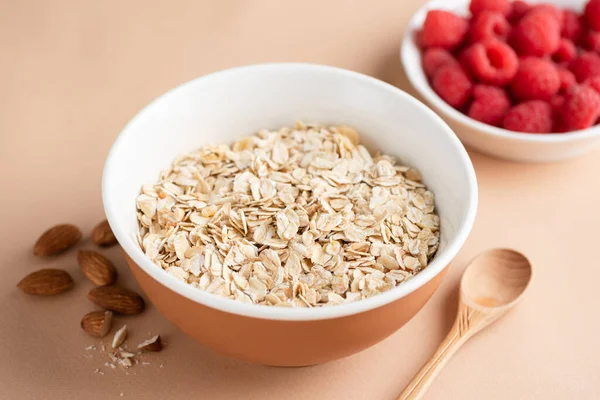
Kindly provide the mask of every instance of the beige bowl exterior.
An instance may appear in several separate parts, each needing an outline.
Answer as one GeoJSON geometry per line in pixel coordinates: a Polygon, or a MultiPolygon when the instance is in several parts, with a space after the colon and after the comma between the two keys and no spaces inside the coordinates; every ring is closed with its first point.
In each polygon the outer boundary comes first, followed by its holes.
{"type": "Polygon", "coordinates": [[[285,321],[254,318],[228,313],[205,306],[178,294],[158,282],[126,256],[130,268],[136,279],[151,302],[168,320],[188,335],[204,345],[222,354],[253,363],[283,367],[297,367],[319,364],[349,356],[367,348],[381,341],[395,332],[411,319],[425,304],[439,285],[447,271],[448,266],[428,282],[413,292],[395,301],[380,307],[360,313],[338,318],[307,321],[285,321]]]}

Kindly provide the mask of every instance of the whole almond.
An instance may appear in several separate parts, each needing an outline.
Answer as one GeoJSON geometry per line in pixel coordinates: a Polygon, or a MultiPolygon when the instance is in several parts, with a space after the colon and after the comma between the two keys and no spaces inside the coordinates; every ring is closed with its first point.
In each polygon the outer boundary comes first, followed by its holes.
{"type": "Polygon", "coordinates": [[[112,322],[112,311],[95,311],[87,314],[82,318],[81,322],[81,326],[84,331],[94,336],[99,337],[105,337],[110,330],[112,322]]]}
{"type": "Polygon", "coordinates": [[[117,278],[117,272],[111,261],[101,254],[94,251],[80,250],[77,257],[81,269],[85,276],[92,282],[98,286],[109,285],[114,283],[117,278]]]}
{"type": "Polygon", "coordinates": [[[92,232],[92,241],[96,244],[100,246],[105,247],[111,246],[117,243],[116,237],[115,237],[107,220],[104,220],[95,227],[92,232]]]}
{"type": "Polygon", "coordinates": [[[29,274],[18,283],[17,287],[21,289],[24,293],[39,295],[50,295],[59,294],[67,291],[73,287],[74,283],[72,278],[66,271],[58,269],[42,269],[29,274]]]}
{"type": "Polygon", "coordinates": [[[53,227],[44,232],[37,241],[32,252],[36,256],[49,256],[61,253],[67,250],[76,244],[82,236],[81,231],[76,226],[69,224],[61,224],[53,227]]]}
{"type": "Polygon", "coordinates": [[[88,299],[100,307],[122,314],[131,315],[137,314],[143,311],[144,307],[144,302],[141,296],[130,290],[115,286],[101,286],[93,289],[88,293],[88,299]]]}
{"type": "Polygon", "coordinates": [[[161,351],[163,347],[161,337],[157,335],[141,343],[137,346],[137,348],[144,351],[153,352],[157,352],[161,351]]]}

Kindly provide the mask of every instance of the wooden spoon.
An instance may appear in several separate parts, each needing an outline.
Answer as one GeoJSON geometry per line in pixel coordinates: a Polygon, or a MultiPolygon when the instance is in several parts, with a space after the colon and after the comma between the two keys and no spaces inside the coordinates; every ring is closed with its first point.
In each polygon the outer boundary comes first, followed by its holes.
{"type": "Polygon", "coordinates": [[[450,358],[469,338],[495,321],[518,303],[529,284],[532,277],[532,266],[526,257],[520,253],[510,249],[493,249],[485,252],[476,257],[466,269],[461,280],[458,312],[454,325],[435,353],[410,382],[398,398],[398,400],[412,400],[421,399],[439,372],[450,358]]]}

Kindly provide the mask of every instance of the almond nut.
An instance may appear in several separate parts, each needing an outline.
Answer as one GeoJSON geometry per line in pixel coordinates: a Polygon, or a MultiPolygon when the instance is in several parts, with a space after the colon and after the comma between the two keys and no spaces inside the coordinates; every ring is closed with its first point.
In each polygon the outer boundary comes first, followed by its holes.
{"type": "Polygon", "coordinates": [[[87,314],[82,318],[81,322],[81,326],[84,331],[94,336],[103,337],[107,335],[110,330],[112,322],[112,311],[95,311],[87,314]]]}
{"type": "Polygon", "coordinates": [[[144,299],[136,293],[127,289],[115,286],[101,286],[93,289],[88,293],[88,299],[97,305],[105,309],[125,315],[134,315],[142,312],[144,308],[144,299]]]}
{"type": "Polygon", "coordinates": [[[107,220],[104,220],[95,227],[92,232],[92,241],[96,244],[100,246],[105,247],[111,246],[117,243],[116,237],[115,237],[107,220]]]}
{"type": "Polygon", "coordinates": [[[33,252],[34,256],[49,256],[61,253],[67,250],[77,243],[82,236],[81,231],[76,226],[69,224],[60,224],[49,229],[40,236],[34,247],[33,252]]]}
{"type": "Polygon", "coordinates": [[[24,292],[29,294],[44,295],[52,295],[62,293],[67,291],[73,287],[74,283],[72,278],[66,271],[58,269],[41,269],[43,270],[36,271],[28,275],[19,282],[17,286],[19,288],[24,292]]]}
{"type": "Polygon", "coordinates": [[[141,343],[137,346],[137,348],[144,351],[153,352],[158,352],[162,350],[162,343],[161,339],[159,335],[157,335],[141,343]]]}
{"type": "Polygon", "coordinates": [[[90,281],[99,286],[109,285],[115,283],[117,276],[117,272],[111,261],[109,260],[101,254],[94,251],[81,250],[78,254],[77,259],[81,269],[84,274],[90,281]]]}

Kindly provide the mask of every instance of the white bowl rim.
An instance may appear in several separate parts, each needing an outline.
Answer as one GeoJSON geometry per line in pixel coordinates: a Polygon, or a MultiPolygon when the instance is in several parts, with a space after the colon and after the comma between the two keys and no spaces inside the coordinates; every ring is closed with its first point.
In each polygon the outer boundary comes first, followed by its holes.
{"type": "Polygon", "coordinates": [[[202,305],[228,313],[254,318],[274,320],[297,321],[308,321],[339,318],[363,312],[386,305],[411,293],[428,282],[440,273],[454,258],[466,240],[472,228],[476,214],[478,199],[476,176],[472,163],[464,147],[449,126],[435,113],[421,102],[400,89],[370,76],[336,67],[305,63],[267,63],[237,67],[216,72],[196,78],[172,89],[155,99],[135,115],[123,129],[114,143],[106,159],[102,181],[102,194],[106,216],[115,235],[126,254],[147,274],[158,282],[176,293],[202,305]],[[131,233],[127,231],[121,226],[111,202],[108,183],[112,176],[119,171],[113,167],[113,159],[125,137],[132,134],[131,127],[139,119],[152,112],[157,103],[190,86],[199,85],[218,76],[243,74],[250,71],[266,72],[286,69],[298,72],[322,72],[341,75],[372,85],[401,97],[413,103],[439,124],[440,131],[449,137],[451,144],[461,160],[468,184],[468,198],[467,211],[453,239],[432,261],[427,268],[413,278],[390,290],[370,298],[347,304],[312,309],[275,307],[247,304],[207,293],[175,278],[156,266],[129,237],[131,233]]]}
{"type": "MultiPolygon", "coordinates": [[[[415,68],[422,69],[421,65],[415,66],[413,61],[409,60],[409,53],[414,47],[420,54],[420,50],[416,44],[414,38],[416,30],[422,26],[416,22],[418,16],[427,11],[442,5],[447,5],[442,9],[447,9],[448,0],[431,0],[418,9],[409,20],[401,45],[400,58],[409,81],[412,85],[425,99],[443,112],[461,123],[493,136],[518,141],[536,143],[560,143],[583,140],[600,135],[600,125],[595,125],[589,128],[562,133],[532,133],[512,131],[486,124],[471,118],[452,107],[443,100],[434,92],[426,78],[422,80],[415,72],[415,68]]],[[[459,0],[467,4],[469,0],[459,0]]]]}

